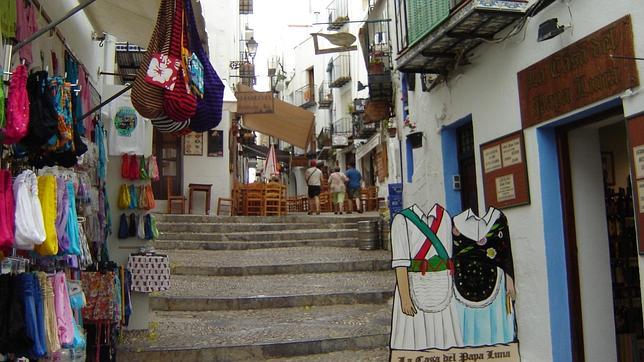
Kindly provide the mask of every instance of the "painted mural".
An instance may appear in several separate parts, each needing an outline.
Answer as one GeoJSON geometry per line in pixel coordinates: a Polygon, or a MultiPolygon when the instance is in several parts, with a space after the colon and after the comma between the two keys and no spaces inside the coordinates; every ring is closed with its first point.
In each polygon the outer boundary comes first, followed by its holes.
{"type": "Polygon", "coordinates": [[[450,215],[442,205],[435,204],[427,214],[416,205],[400,211],[393,219],[391,229],[392,253],[392,267],[395,271],[397,284],[394,299],[390,345],[392,361],[459,361],[520,361],[514,305],[516,295],[510,233],[507,219],[501,210],[491,207],[481,217],[469,209],[455,216],[450,215]]]}

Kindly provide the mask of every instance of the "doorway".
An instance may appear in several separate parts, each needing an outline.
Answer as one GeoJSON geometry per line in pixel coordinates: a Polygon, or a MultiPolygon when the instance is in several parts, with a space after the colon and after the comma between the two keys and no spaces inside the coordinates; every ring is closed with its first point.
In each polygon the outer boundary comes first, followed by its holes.
{"type": "Polygon", "coordinates": [[[466,210],[470,209],[478,214],[478,199],[476,179],[476,173],[474,147],[473,127],[471,122],[457,128],[456,132],[458,144],[457,152],[459,172],[461,184],[461,210],[466,210]]]}
{"type": "Polygon", "coordinates": [[[571,328],[574,361],[639,361],[638,343],[642,338],[642,322],[637,245],[633,215],[633,204],[630,182],[630,168],[627,149],[627,133],[622,111],[621,107],[558,129],[558,142],[562,197],[571,328]]]}
{"type": "Polygon", "coordinates": [[[154,193],[157,199],[162,200],[167,200],[168,192],[168,182],[172,182],[172,195],[183,195],[182,160],[182,147],[181,138],[168,133],[163,133],[155,129],[153,135],[153,153],[156,157],[159,170],[160,180],[152,183],[154,193]]]}

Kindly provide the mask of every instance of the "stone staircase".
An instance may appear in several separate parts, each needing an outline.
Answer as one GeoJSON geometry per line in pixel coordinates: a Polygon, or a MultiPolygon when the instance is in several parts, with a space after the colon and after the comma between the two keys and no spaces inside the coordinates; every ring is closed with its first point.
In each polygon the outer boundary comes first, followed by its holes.
{"type": "Polygon", "coordinates": [[[377,217],[377,215],[336,215],[315,216],[297,215],[281,217],[224,217],[181,215],[157,215],[158,225],[161,234],[154,246],[169,256],[172,269],[171,290],[151,295],[150,306],[152,312],[149,331],[128,331],[119,348],[119,359],[126,361],[225,361],[248,360],[315,361],[387,361],[393,291],[396,279],[390,268],[390,252],[382,250],[364,251],[357,248],[357,222],[377,217]]]}

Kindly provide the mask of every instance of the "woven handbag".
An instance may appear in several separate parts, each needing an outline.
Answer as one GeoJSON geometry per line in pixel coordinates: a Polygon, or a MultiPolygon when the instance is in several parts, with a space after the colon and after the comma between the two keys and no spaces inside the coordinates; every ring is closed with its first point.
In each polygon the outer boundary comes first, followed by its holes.
{"type": "Polygon", "coordinates": [[[185,2],[188,26],[188,31],[191,51],[195,54],[201,63],[204,69],[203,76],[204,88],[203,97],[197,100],[197,107],[196,114],[192,117],[190,127],[194,132],[203,132],[209,130],[218,126],[222,118],[224,88],[226,88],[217,74],[208,57],[203,47],[197,30],[196,23],[192,7],[191,0],[186,0],[185,2]]]}
{"type": "MultiPolygon", "coordinates": [[[[164,94],[164,102],[163,106],[166,115],[176,122],[184,122],[195,115],[197,105],[196,98],[190,91],[187,81],[185,72],[186,66],[182,64],[178,74],[175,86],[172,90],[167,90],[164,94]]],[[[181,52],[186,38],[185,31],[185,22],[184,24],[185,11],[184,2],[181,0],[177,0],[175,4],[175,10],[172,25],[172,36],[169,56],[181,59],[181,52]]]]}
{"type": "Polygon", "coordinates": [[[144,118],[157,118],[165,115],[163,107],[165,89],[149,83],[145,80],[151,60],[154,54],[158,53],[165,54],[169,53],[171,38],[171,31],[166,24],[171,24],[173,16],[173,8],[174,0],[161,0],[160,6],[157,17],[157,21],[148,46],[139,67],[131,92],[131,100],[134,107],[144,118]]]}

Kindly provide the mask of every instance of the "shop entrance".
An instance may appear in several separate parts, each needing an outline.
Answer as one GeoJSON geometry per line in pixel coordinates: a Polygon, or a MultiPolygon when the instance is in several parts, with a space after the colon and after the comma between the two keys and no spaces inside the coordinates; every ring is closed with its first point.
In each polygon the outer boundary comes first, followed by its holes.
{"type": "Polygon", "coordinates": [[[630,167],[627,149],[627,137],[625,121],[620,108],[577,123],[558,130],[560,170],[562,183],[570,310],[574,361],[592,360],[639,361],[638,342],[643,340],[642,325],[642,305],[638,262],[637,241],[633,216],[633,203],[630,179],[630,167]]]}
{"type": "Polygon", "coordinates": [[[153,154],[157,158],[160,180],[152,183],[154,193],[159,200],[167,200],[168,192],[168,183],[171,183],[171,191],[172,195],[183,195],[182,174],[182,147],[181,138],[169,133],[163,133],[155,129],[153,136],[153,154]]]}

